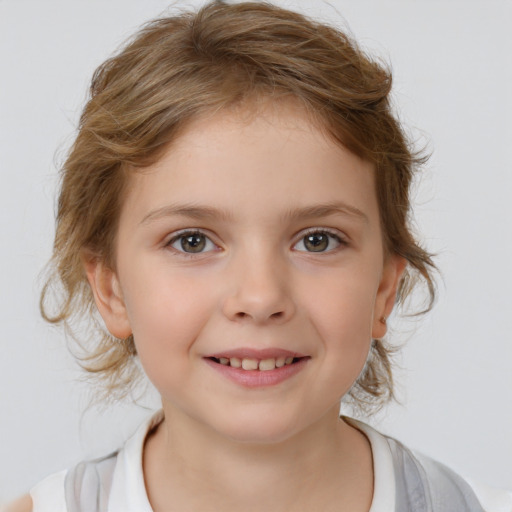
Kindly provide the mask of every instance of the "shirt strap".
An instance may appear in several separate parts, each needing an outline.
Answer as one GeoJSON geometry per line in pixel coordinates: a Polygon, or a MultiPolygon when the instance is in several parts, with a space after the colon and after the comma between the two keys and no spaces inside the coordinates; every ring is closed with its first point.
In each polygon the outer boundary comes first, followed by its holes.
{"type": "Polygon", "coordinates": [[[66,505],[69,512],[107,511],[108,507],[108,500],[117,458],[117,451],[108,456],[90,461],[81,462],[70,470],[67,474],[64,482],[66,505]]]}
{"type": "Polygon", "coordinates": [[[451,512],[455,511],[476,512],[485,512],[470,485],[454,472],[442,464],[422,455],[415,454],[401,443],[391,438],[386,438],[391,450],[395,472],[396,492],[396,512],[408,512],[412,510],[416,512],[451,512]]]}

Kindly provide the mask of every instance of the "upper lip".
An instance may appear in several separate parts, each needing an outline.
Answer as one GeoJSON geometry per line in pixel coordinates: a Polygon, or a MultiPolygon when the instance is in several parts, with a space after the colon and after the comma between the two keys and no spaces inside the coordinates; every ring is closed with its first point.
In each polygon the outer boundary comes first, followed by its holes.
{"type": "Polygon", "coordinates": [[[297,352],[278,348],[268,348],[262,349],[246,348],[240,347],[242,348],[237,348],[223,351],[211,354],[205,357],[211,357],[219,359],[222,358],[237,358],[242,359],[247,358],[260,360],[284,357],[284,358],[291,357],[297,358],[306,357],[305,355],[297,352]]]}

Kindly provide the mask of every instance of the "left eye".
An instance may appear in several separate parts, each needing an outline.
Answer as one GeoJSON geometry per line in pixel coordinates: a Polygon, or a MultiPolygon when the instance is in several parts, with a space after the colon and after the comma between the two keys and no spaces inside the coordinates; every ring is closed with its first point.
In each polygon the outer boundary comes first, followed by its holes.
{"type": "Polygon", "coordinates": [[[314,231],[316,232],[311,232],[302,237],[301,239],[293,248],[299,251],[312,252],[325,252],[333,250],[339,247],[342,243],[341,238],[334,234],[323,231],[314,231]]]}
{"type": "Polygon", "coordinates": [[[201,253],[214,250],[216,246],[207,236],[200,232],[185,232],[187,233],[182,233],[172,239],[168,245],[179,252],[190,253],[201,253]]]}

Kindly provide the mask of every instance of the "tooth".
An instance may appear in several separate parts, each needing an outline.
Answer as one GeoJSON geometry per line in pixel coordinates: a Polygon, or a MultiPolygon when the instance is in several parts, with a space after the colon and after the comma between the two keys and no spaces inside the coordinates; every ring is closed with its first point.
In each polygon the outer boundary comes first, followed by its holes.
{"type": "Polygon", "coordinates": [[[270,359],[265,359],[260,361],[259,364],[258,368],[263,371],[274,370],[276,366],[276,360],[272,358],[270,359]]]}
{"type": "Polygon", "coordinates": [[[239,368],[242,366],[242,362],[239,358],[233,357],[229,359],[230,365],[232,367],[239,368]]]}
{"type": "Polygon", "coordinates": [[[284,357],[280,357],[276,359],[275,364],[276,367],[279,368],[285,365],[285,359],[284,357]]]}
{"type": "Polygon", "coordinates": [[[247,358],[243,358],[241,365],[244,370],[254,370],[258,369],[258,360],[254,359],[247,358]]]}
{"type": "Polygon", "coordinates": [[[288,365],[292,363],[294,358],[292,357],[287,357],[285,360],[285,364],[288,365]]]}
{"type": "Polygon", "coordinates": [[[221,357],[219,358],[220,364],[224,365],[228,365],[230,361],[229,359],[224,357],[221,357]]]}

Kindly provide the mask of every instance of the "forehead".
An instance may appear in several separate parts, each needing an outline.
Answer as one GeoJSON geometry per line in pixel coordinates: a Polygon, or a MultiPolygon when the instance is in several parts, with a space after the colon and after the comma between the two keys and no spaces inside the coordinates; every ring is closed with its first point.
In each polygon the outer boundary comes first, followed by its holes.
{"type": "Polygon", "coordinates": [[[224,110],[195,119],[168,147],[161,158],[153,165],[133,175],[126,202],[131,207],[123,209],[144,215],[145,211],[177,201],[209,205],[226,210],[232,208],[242,210],[247,214],[270,214],[280,210],[323,203],[345,202],[365,211],[365,215],[378,215],[375,193],[373,166],[333,141],[319,125],[313,122],[304,110],[290,101],[278,105],[269,103],[262,106],[232,110],[224,110]]]}

